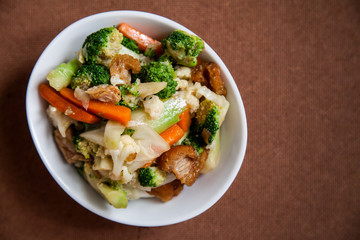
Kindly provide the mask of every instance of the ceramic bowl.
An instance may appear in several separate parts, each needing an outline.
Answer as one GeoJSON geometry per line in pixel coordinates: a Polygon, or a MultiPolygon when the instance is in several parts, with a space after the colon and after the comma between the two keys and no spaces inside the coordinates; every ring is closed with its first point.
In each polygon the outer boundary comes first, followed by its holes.
{"type": "Polygon", "coordinates": [[[29,128],[36,148],[42,160],[49,172],[58,184],[71,198],[90,211],[105,218],[119,223],[137,226],[161,226],[178,223],[192,218],[202,213],[211,207],[223,196],[234,180],[238,173],[244,158],[247,140],[247,128],[245,112],[242,100],[237,87],[233,78],[223,62],[211,47],[205,43],[205,51],[201,53],[200,57],[205,60],[217,63],[221,67],[222,76],[228,92],[227,96],[230,106],[225,120],[221,128],[221,145],[219,165],[215,170],[199,177],[193,186],[184,188],[180,195],[168,202],[164,203],[155,198],[130,201],[126,209],[116,209],[110,205],[96,192],[88,184],[77,172],[74,167],[66,163],[53,138],[53,128],[46,115],[46,108],[48,104],[39,96],[38,87],[41,82],[45,82],[45,78],[48,72],[63,62],[68,61],[75,57],[75,53],[81,48],[86,36],[102,28],[116,25],[125,22],[144,33],[156,39],[161,39],[176,29],[181,29],[193,34],[189,29],[169,19],[153,14],[134,11],[113,11],[93,15],[82,19],[70,25],[54,38],[41,55],[33,70],[29,80],[26,97],[26,109],[29,128]]]}

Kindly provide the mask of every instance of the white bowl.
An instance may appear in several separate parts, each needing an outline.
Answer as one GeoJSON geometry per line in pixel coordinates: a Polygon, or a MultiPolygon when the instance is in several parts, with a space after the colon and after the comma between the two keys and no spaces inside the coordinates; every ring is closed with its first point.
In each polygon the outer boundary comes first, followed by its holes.
{"type": "Polygon", "coordinates": [[[226,119],[221,128],[221,149],[219,166],[213,171],[199,177],[193,186],[184,188],[180,195],[168,202],[164,203],[156,199],[143,199],[130,201],[126,209],[116,209],[109,205],[100,195],[95,192],[77,172],[74,167],[66,163],[54,141],[53,134],[53,128],[46,116],[46,109],[47,103],[39,96],[38,87],[40,83],[45,81],[45,77],[49,71],[61,63],[72,59],[81,47],[84,40],[89,34],[102,28],[120,24],[125,22],[144,33],[157,39],[165,37],[176,28],[192,33],[189,29],[169,19],[153,14],[134,11],[114,11],[93,15],[80,20],[72,24],[62,31],[47,47],[38,60],[31,74],[26,93],[26,108],[29,127],[36,148],[42,160],[49,172],[66,193],[81,205],[91,211],[107,219],[120,223],[137,226],[162,226],[181,222],[192,218],[204,212],[219,200],[227,190],[235,178],[241,166],[245,153],[247,138],[247,127],[244,106],[236,85],[230,73],[218,55],[205,42],[205,51],[200,55],[203,59],[217,63],[221,68],[226,87],[228,91],[227,98],[230,103],[230,107],[226,119]]]}

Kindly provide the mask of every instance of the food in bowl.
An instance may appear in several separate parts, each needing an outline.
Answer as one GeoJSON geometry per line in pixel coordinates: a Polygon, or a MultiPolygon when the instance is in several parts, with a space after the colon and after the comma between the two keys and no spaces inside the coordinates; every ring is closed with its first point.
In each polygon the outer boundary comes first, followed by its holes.
{"type": "Polygon", "coordinates": [[[217,64],[203,61],[198,57],[205,47],[201,38],[181,30],[176,30],[160,41],[145,35],[125,23],[115,27],[102,28],[88,36],[74,59],[67,63],[62,63],[47,75],[48,83],[41,83],[39,87],[40,95],[50,103],[46,112],[55,128],[54,135],[57,144],[67,162],[73,165],[95,190],[101,194],[110,204],[117,208],[126,208],[129,200],[147,197],[156,197],[163,201],[169,201],[181,192],[184,185],[191,186],[199,176],[213,170],[218,164],[220,144],[220,129],[230,104],[225,98],[226,89],[220,75],[220,69],[217,64]]]}

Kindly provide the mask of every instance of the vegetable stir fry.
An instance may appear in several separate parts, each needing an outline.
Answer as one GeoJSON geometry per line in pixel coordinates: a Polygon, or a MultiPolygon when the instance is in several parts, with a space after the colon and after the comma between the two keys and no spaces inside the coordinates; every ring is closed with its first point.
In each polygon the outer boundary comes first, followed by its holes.
{"type": "Polygon", "coordinates": [[[220,130],[230,104],[225,98],[226,90],[220,75],[220,67],[213,63],[203,61],[198,57],[204,49],[204,43],[201,38],[181,30],[170,33],[166,39],[156,40],[123,23],[117,27],[103,28],[89,35],[74,59],[51,70],[47,76],[48,83],[42,83],[39,87],[40,94],[49,104],[47,111],[48,116],[55,128],[54,137],[57,144],[67,162],[73,165],[92,187],[116,208],[126,208],[129,200],[147,197],[156,197],[163,201],[168,201],[179,194],[185,185],[192,186],[200,174],[205,174],[218,166],[220,143],[220,130]]]}

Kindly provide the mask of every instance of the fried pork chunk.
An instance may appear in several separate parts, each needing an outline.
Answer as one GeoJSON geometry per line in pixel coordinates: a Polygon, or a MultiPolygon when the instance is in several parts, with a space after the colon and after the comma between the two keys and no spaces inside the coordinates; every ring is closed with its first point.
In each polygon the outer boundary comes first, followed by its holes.
{"type": "Polygon", "coordinates": [[[162,170],[166,172],[172,172],[175,174],[176,178],[180,180],[182,184],[186,184],[187,186],[191,186],[196,180],[199,175],[202,168],[207,157],[207,155],[200,155],[198,158],[196,151],[192,146],[184,145],[179,145],[173,147],[168,151],[162,154],[157,161],[158,167],[162,170]]]}

